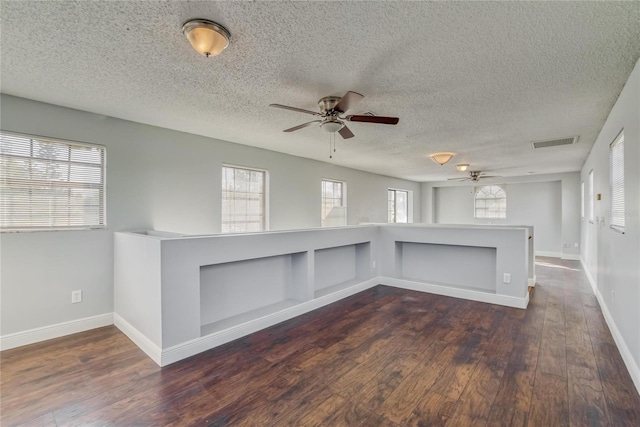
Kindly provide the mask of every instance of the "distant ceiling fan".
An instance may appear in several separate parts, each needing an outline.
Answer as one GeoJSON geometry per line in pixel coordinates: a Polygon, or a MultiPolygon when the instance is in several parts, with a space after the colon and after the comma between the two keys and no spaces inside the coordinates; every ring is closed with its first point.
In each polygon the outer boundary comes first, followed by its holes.
{"type": "Polygon", "coordinates": [[[370,113],[362,115],[343,115],[347,111],[360,101],[365,96],[349,90],[343,97],[330,96],[324,97],[318,101],[320,112],[317,112],[279,104],[270,104],[271,107],[279,108],[313,115],[318,117],[318,119],[284,130],[284,132],[292,132],[303,128],[315,123],[319,123],[321,128],[331,133],[338,132],[345,139],[354,137],[354,135],[345,123],[346,121],[353,122],[362,122],[395,125],[399,122],[399,118],[395,117],[389,117],[377,116],[370,113]]]}
{"type": "Polygon", "coordinates": [[[493,178],[498,178],[502,176],[499,176],[483,175],[484,172],[480,171],[470,171],[469,173],[469,177],[459,178],[450,178],[447,180],[458,181],[468,181],[477,182],[482,179],[493,178]]]}

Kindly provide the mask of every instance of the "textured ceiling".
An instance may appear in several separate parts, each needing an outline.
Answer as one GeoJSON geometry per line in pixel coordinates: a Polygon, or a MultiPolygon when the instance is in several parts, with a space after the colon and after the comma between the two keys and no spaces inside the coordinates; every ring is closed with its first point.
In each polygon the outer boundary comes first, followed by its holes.
{"type": "Polygon", "coordinates": [[[307,2],[1,1],[1,89],[3,93],[297,155],[377,173],[420,181],[430,181],[462,176],[455,169],[455,163],[470,163],[474,169],[498,172],[502,176],[578,171],[640,54],[640,2],[307,2]],[[288,134],[282,130],[310,120],[311,116],[267,107],[271,102],[315,110],[319,97],[344,94],[349,89],[366,95],[351,114],[367,112],[401,117],[397,126],[356,123],[348,124],[357,137],[344,141],[339,138],[335,158],[328,160],[328,134],[313,126],[288,134]],[[207,59],[194,52],[180,31],[182,23],[191,18],[212,19],[229,28],[233,39],[229,48],[216,58],[207,59]],[[533,151],[530,141],[580,135],[578,144],[533,151]],[[427,157],[436,151],[454,151],[458,155],[442,168],[427,157]]]}

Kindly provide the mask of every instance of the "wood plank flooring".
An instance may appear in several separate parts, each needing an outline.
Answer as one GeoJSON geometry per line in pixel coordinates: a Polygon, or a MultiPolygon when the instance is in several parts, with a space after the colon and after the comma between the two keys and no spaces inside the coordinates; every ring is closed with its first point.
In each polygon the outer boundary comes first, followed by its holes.
{"type": "Polygon", "coordinates": [[[578,262],[539,257],[537,268],[538,280],[527,311],[380,286],[244,338],[161,369],[112,326],[0,353],[1,426],[65,426],[69,425],[152,426],[441,426],[640,426],[640,399],[605,323],[599,307],[578,262]]]}

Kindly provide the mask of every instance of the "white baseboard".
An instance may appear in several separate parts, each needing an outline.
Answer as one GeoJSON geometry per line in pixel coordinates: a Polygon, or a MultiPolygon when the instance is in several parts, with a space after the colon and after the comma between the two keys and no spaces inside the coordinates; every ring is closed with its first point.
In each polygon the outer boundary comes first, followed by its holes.
{"type": "Polygon", "coordinates": [[[106,326],[113,324],[113,313],[106,313],[100,315],[83,318],[19,332],[5,335],[0,337],[0,350],[6,350],[22,346],[52,339],[88,330],[106,326]]]}
{"type": "Polygon", "coordinates": [[[581,259],[580,255],[578,254],[567,254],[563,253],[561,257],[561,259],[566,260],[573,260],[580,261],[581,259]]]}
{"type": "Polygon", "coordinates": [[[225,330],[218,332],[164,349],[158,346],[117,313],[110,313],[51,326],[2,337],[2,349],[11,348],[90,329],[113,324],[129,338],[156,363],[162,367],[194,355],[319,308],[381,284],[406,289],[519,308],[526,308],[529,300],[529,294],[521,298],[457,288],[378,276],[346,288],[337,291],[235,326],[225,330]]]}
{"type": "Polygon", "coordinates": [[[234,340],[319,308],[378,285],[381,281],[379,276],[321,297],[313,299],[254,320],[243,323],[228,329],[182,343],[162,350],[160,359],[151,358],[162,367],[234,340]]]}
{"type": "Polygon", "coordinates": [[[638,393],[640,393],[640,368],[634,358],[616,324],[601,293],[597,287],[597,284],[587,268],[583,259],[580,259],[584,271],[593,289],[608,327],[611,333],[615,343],[621,355],[638,393]]]}
{"type": "Polygon", "coordinates": [[[528,278],[528,286],[531,287],[535,287],[536,281],[536,275],[534,275],[533,278],[528,278]]]}
{"type": "Polygon", "coordinates": [[[113,324],[130,339],[156,363],[161,366],[161,356],[162,352],[160,347],[155,344],[148,338],[134,327],[117,313],[113,313],[113,324]]]}
{"type": "Polygon", "coordinates": [[[451,287],[401,279],[381,277],[380,284],[406,289],[435,294],[470,300],[475,301],[489,303],[523,309],[527,307],[529,300],[529,294],[527,291],[524,297],[520,298],[516,297],[491,293],[451,287]]]}
{"type": "Polygon", "coordinates": [[[560,252],[540,251],[535,251],[535,256],[549,257],[556,258],[562,258],[562,253],[560,252]]]}

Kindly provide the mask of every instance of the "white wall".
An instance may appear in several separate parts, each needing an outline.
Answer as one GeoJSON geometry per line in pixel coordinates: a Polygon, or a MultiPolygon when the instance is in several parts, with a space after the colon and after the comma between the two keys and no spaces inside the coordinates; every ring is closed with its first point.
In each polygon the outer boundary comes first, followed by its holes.
{"type": "Polygon", "coordinates": [[[595,201],[595,212],[596,220],[592,223],[587,219],[582,221],[582,239],[584,243],[581,254],[583,263],[596,290],[603,311],[622,354],[638,389],[640,389],[640,206],[640,172],[638,166],[640,162],[640,60],[635,67],[603,127],[581,172],[581,178],[585,183],[585,198],[588,194],[588,173],[594,171],[594,194],[602,194],[601,201],[595,201]],[[609,145],[623,128],[625,139],[625,233],[621,234],[610,228],[609,145]]]}
{"type": "MultiPolygon", "coordinates": [[[[446,224],[494,224],[517,225],[533,225],[535,232],[535,249],[537,253],[561,257],[563,250],[563,224],[570,219],[562,220],[567,209],[563,209],[563,195],[561,179],[532,182],[507,182],[505,188],[507,195],[507,218],[503,220],[494,219],[488,220],[474,218],[474,185],[444,186],[438,187],[436,183],[432,183],[433,210],[432,222],[446,224]]],[[[578,230],[579,218],[576,214],[577,209],[573,209],[574,216],[571,220],[578,230]]],[[[574,234],[567,243],[572,246],[580,241],[578,236],[574,234]]],[[[578,173],[562,175],[573,175],[573,181],[579,192],[578,173]]]]}
{"type": "Polygon", "coordinates": [[[419,184],[274,152],[126,121],[9,96],[1,95],[2,130],[101,144],[107,146],[107,211],[108,231],[5,233],[1,235],[1,323],[0,334],[4,335],[113,311],[113,231],[136,229],[156,229],[192,234],[219,233],[221,218],[221,165],[225,163],[267,169],[270,177],[270,230],[320,227],[321,177],[348,182],[348,225],[363,222],[387,222],[387,188],[400,188],[413,191],[417,198],[414,215],[419,219],[419,184]],[[80,304],[70,305],[70,291],[82,288],[84,301],[80,304]]]}

